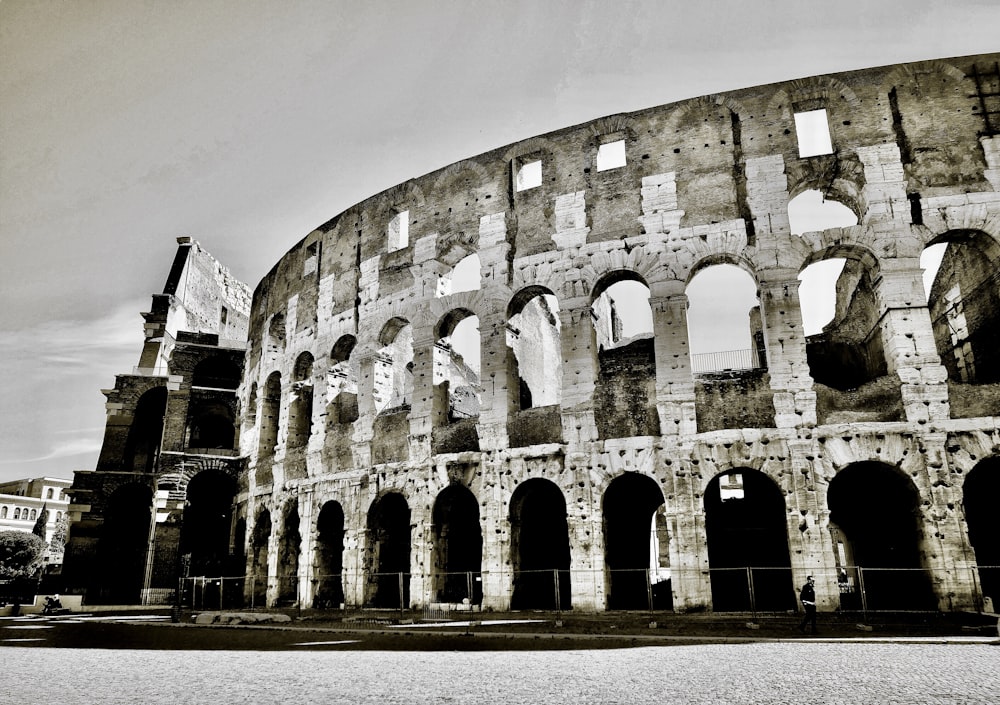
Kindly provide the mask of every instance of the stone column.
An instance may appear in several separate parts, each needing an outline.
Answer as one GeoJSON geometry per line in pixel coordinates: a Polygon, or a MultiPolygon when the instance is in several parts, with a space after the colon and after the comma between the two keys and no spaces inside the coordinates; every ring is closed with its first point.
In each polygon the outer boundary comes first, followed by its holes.
{"type": "Polygon", "coordinates": [[[797,272],[791,269],[767,269],[758,271],[760,299],[767,353],[767,361],[775,411],[775,427],[780,428],[793,428],[803,424],[816,424],[816,395],[813,389],[813,382],[809,372],[799,299],[797,272]]]}
{"type": "Polygon", "coordinates": [[[664,517],[670,537],[668,549],[674,610],[680,612],[696,609],[710,609],[712,602],[704,508],[702,496],[702,479],[696,468],[687,461],[677,461],[673,454],[662,451],[657,454],[657,463],[666,465],[667,482],[662,489],[666,497],[664,517]]]}
{"type": "Polygon", "coordinates": [[[672,281],[661,283],[655,283],[649,303],[652,311],[656,368],[656,401],[660,424],[660,433],[664,436],[685,436],[697,433],[695,387],[692,374],[687,322],[688,301],[683,289],[683,282],[672,281]]]}
{"type": "Polygon", "coordinates": [[[433,364],[435,340],[433,323],[421,325],[413,323],[413,363],[412,374],[413,384],[411,400],[409,443],[410,449],[409,455],[411,461],[425,461],[431,457],[431,441],[433,429],[434,393],[435,395],[433,364]]]}
{"type": "Polygon", "coordinates": [[[509,411],[508,368],[508,348],[506,344],[506,312],[498,304],[480,317],[481,358],[480,363],[480,384],[482,388],[479,420],[477,427],[480,449],[484,451],[498,451],[508,448],[507,422],[509,411]]]}
{"type": "Polygon", "coordinates": [[[565,301],[559,312],[561,322],[560,341],[563,358],[561,403],[562,411],[563,439],[570,446],[598,439],[598,434],[593,407],[593,398],[597,374],[597,357],[589,297],[577,297],[565,301]]]}
{"type": "Polygon", "coordinates": [[[932,420],[948,419],[951,415],[948,400],[947,372],[938,355],[922,283],[922,272],[917,258],[895,258],[882,261],[875,287],[878,294],[881,316],[879,322],[888,372],[897,374],[901,381],[901,394],[907,421],[922,423],[932,420]]]}

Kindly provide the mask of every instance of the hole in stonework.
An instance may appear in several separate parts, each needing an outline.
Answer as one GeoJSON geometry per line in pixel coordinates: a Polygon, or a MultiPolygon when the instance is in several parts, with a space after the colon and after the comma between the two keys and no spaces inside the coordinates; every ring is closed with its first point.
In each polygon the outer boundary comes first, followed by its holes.
{"type": "Polygon", "coordinates": [[[606,143],[599,146],[597,156],[597,170],[598,172],[622,167],[626,165],[626,159],[625,144],[624,140],[617,140],[617,141],[606,143]]]}
{"type": "Polygon", "coordinates": [[[515,180],[515,188],[518,192],[540,186],[542,182],[542,162],[539,160],[534,160],[521,165],[517,172],[515,180]]]}
{"type": "Polygon", "coordinates": [[[803,158],[820,155],[831,154],[833,150],[826,109],[820,109],[798,113],[795,113],[794,118],[799,147],[799,156],[803,158]]]}

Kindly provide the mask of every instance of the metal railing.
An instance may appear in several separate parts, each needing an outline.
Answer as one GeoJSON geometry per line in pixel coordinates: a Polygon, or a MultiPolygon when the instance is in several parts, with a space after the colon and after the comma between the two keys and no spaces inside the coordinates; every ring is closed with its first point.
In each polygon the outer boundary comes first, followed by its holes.
{"type": "MultiPolygon", "coordinates": [[[[271,607],[325,609],[364,608],[403,613],[415,606],[442,611],[475,611],[490,597],[488,587],[505,593],[500,601],[514,610],[571,610],[575,603],[605,604],[607,610],[665,611],[709,608],[716,613],[793,613],[801,610],[800,589],[789,567],[740,567],[704,569],[643,568],[602,570],[550,569],[493,572],[365,573],[314,574],[310,576],[256,576],[194,577],[184,579],[180,603],[187,608],[214,610],[267,608],[271,607]]],[[[935,613],[942,609],[934,590],[934,573],[924,569],[848,566],[831,572],[813,571],[820,611],[868,614],[883,612],[935,613]]],[[[960,580],[967,586],[975,607],[980,610],[1000,601],[1000,566],[972,566],[960,580]]]]}
{"type": "Polygon", "coordinates": [[[690,355],[692,373],[697,374],[716,372],[756,370],[762,367],[757,349],[753,348],[697,354],[690,355]]]}

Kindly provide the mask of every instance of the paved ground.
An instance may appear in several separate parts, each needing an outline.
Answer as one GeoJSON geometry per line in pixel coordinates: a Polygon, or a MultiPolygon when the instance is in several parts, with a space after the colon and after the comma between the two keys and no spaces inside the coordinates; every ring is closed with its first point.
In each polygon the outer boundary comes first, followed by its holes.
{"type": "Polygon", "coordinates": [[[995,636],[965,634],[905,635],[871,632],[840,636],[803,637],[782,624],[780,640],[732,620],[694,627],[674,624],[671,631],[715,631],[711,634],[672,634],[613,615],[597,620],[635,634],[585,634],[595,623],[581,616],[558,627],[548,621],[453,627],[377,624],[372,619],[333,626],[319,620],[297,621],[286,627],[193,627],[187,614],[183,624],[171,624],[169,614],[76,615],[53,617],[0,618],[0,660],[5,687],[0,688],[0,703],[48,702],[72,705],[99,703],[337,703],[633,703],[637,702],[790,704],[835,703],[995,704],[1000,690],[1000,644],[995,636]],[[737,637],[719,633],[739,629],[737,637]]]}

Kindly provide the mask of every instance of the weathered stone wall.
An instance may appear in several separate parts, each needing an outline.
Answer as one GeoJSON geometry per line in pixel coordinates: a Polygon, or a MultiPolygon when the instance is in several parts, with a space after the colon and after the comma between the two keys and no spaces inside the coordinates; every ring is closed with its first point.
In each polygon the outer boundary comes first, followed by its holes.
{"type": "MultiPolygon", "coordinates": [[[[826,492],[841,472],[860,463],[880,463],[906,476],[919,497],[917,543],[937,603],[942,609],[974,606],[973,558],[960,514],[962,478],[982,459],[1000,454],[997,414],[955,420],[950,413],[947,375],[935,343],[918,261],[923,246],[972,230],[996,244],[1000,235],[1000,148],[981,115],[973,69],[998,61],[991,55],[879,68],[750,88],[592,121],[482,154],[394,187],[347,210],[306,237],[275,265],[254,292],[240,440],[250,470],[240,512],[250,521],[266,508],[276,524],[270,535],[269,572],[277,576],[282,507],[297,500],[301,525],[299,595],[310,602],[316,517],[324,503],[336,500],[344,511],[343,571],[346,602],[366,602],[364,566],[372,564],[367,519],[374,502],[392,491],[403,495],[411,513],[409,599],[417,606],[435,602],[433,506],[440,492],[454,483],[469,489],[480,505],[483,606],[507,607],[514,587],[511,500],[520,484],[542,478],[554,483],[566,502],[573,607],[602,609],[608,598],[602,500],[609,485],[624,473],[642,473],[662,489],[666,547],[675,610],[712,607],[704,496],[715,477],[743,469],[761,472],[780,489],[786,513],[789,562],[794,585],[808,574],[835,576],[839,565],[826,492]],[[720,263],[737,264],[757,280],[767,374],[736,390],[695,384],[688,351],[685,286],[702,267],[720,263]],[[874,390],[828,390],[818,403],[802,330],[797,274],[810,263],[829,257],[849,258],[838,313],[844,339],[863,346],[865,364],[881,376],[874,390]],[[507,334],[511,301],[534,289],[556,295],[559,342],[535,354],[558,355],[559,406],[522,412],[507,334]],[[442,424],[433,355],[440,324],[457,311],[479,317],[481,398],[475,447],[442,424]],[[349,441],[342,423],[331,433],[325,404],[315,403],[308,444],[293,454],[287,448],[294,362],[303,351],[313,355],[313,399],[326,399],[330,352],[344,335],[357,337],[357,410],[349,441]],[[598,351],[591,307],[597,294],[625,273],[649,287],[654,334],[642,364],[614,370],[598,351]],[[391,320],[411,326],[410,406],[378,411],[375,396],[382,332],[391,320]],[[787,201],[810,188],[855,210],[859,225],[793,236],[788,224],[787,201]],[[827,113],[833,153],[800,159],[793,114],[820,108],[827,113]],[[272,373],[280,373],[276,451],[259,455],[263,387],[272,373]],[[481,288],[450,294],[439,283],[471,251],[480,258],[481,288]],[[624,140],[625,165],[598,170],[600,148],[624,140]],[[541,185],[517,190],[516,171],[532,160],[541,160],[541,185]],[[408,243],[389,252],[389,223],[405,212],[408,243]],[[280,341],[269,334],[275,320],[284,321],[280,341]],[[559,414],[560,434],[551,430],[551,412],[559,414]]],[[[836,579],[819,584],[821,606],[837,606],[836,579]]]]}

